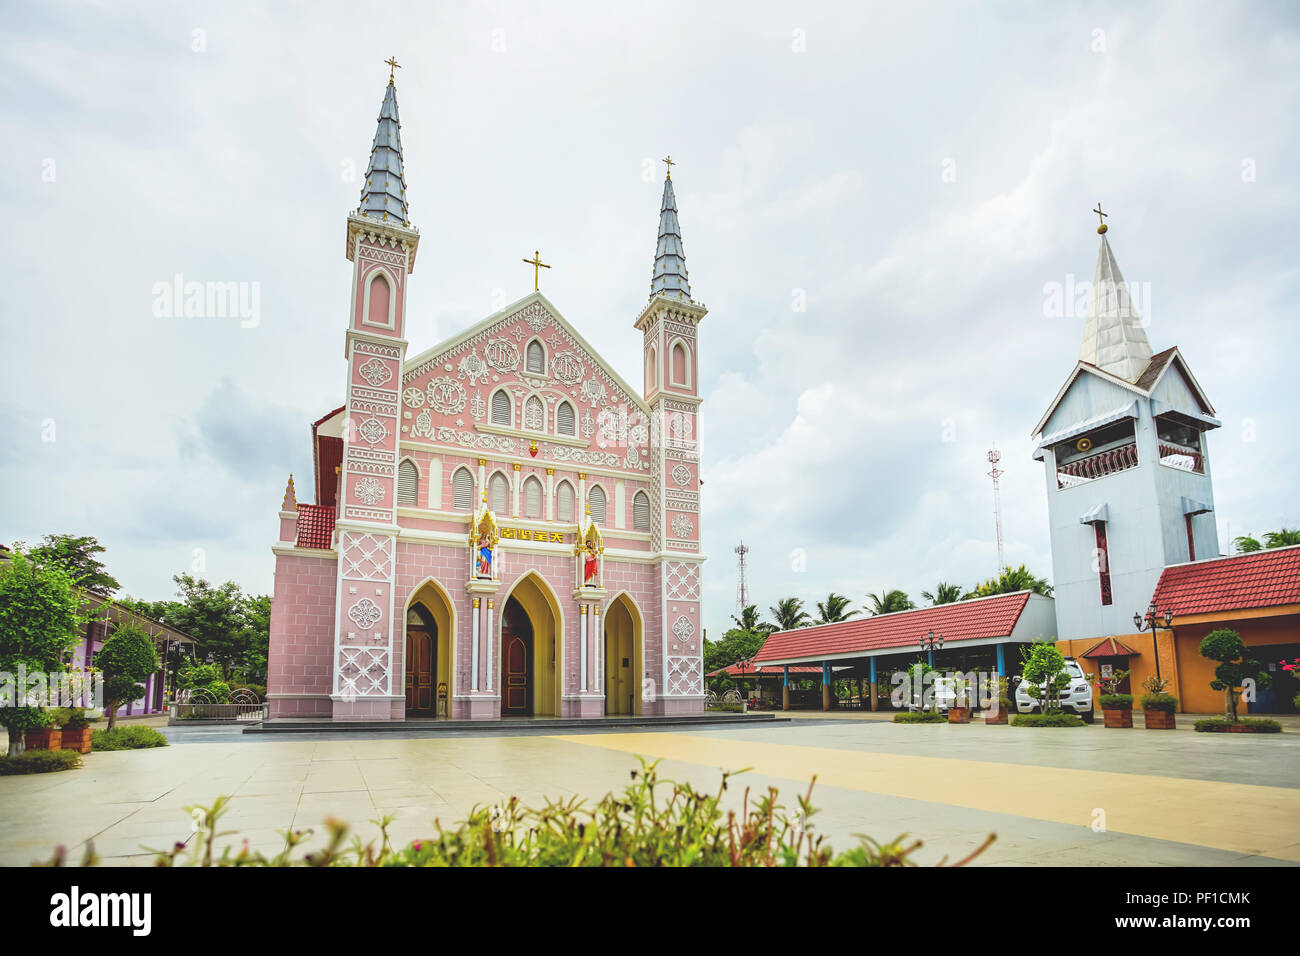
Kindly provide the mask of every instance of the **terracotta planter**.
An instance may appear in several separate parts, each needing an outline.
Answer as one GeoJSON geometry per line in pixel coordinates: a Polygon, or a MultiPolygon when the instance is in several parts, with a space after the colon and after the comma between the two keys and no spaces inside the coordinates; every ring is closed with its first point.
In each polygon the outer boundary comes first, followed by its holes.
{"type": "Polygon", "coordinates": [[[62,731],[57,728],[51,728],[34,731],[27,731],[25,735],[25,746],[27,750],[57,750],[62,749],[62,731]]]}
{"type": "Polygon", "coordinates": [[[1144,710],[1144,723],[1146,729],[1176,729],[1176,723],[1174,714],[1161,711],[1144,710]]]}
{"type": "Polygon", "coordinates": [[[953,707],[948,710],[947,716],[949,724],[961,724],[970,723],[970,709],[967,707],[953,707]]]}
{"type": "Polygon", "coordinates": [[[984,713],[983,720],[986,725],[1008,725],[1009,721],[1009,716],[1007,710],[1000,708],[995,715],[988,713],[984,713]]]}
{"type": "Polygon", "coordinates": [[[1114,710],[1110,709],[1103,709],[1104,722],[1104,726],[1108,728],[1132,728],[1133,726],[1131,709],[1114,710]]]}
{"type": "Polygon", "coordinates": [[[90,754],[92,746],[92,729],[89,725],[83,728],[70,730],[65,727],[62,732],[62,738],[61,749],[73,750],[83,754],[90,754]]]}

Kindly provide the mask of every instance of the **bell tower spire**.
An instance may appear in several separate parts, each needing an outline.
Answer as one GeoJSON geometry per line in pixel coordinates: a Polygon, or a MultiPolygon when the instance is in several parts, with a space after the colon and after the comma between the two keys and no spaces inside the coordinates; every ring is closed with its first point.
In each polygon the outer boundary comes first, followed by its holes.
{"type": "Polygon", "coordinates": [[[394,70],[401,67],[393,56],[384,63],[390,66],[390,78],[381,107],[366,176],[357,213],[368,218],[405,225],[409,223],[394,70]]]}
{"type": "MultiPolygon", "coordinates": [[[[1108,226],[1102,221],[1096,230],[1102,236],[1079,358],[1129,382],[1136,382],[1147,367],[1153,355],[1147,336],[1106,236],[1108,226]]],[[[1094,211],[1102,218],[1101,203],[1094,211]]]]}

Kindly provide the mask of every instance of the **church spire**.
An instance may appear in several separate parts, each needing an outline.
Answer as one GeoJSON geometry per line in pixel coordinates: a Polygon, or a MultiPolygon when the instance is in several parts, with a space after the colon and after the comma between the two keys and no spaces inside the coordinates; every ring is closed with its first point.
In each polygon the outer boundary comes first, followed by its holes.
{"type": "Polygon", "coordinates": [[[650,297],[661,295],[691,302],[689,276],[686,266],[675,197],[671,179],[671,166],[675,164],[668,156],[664,161],[668,166],[662,199],[656,255],[653,271],[650,297]]]}
{"type": "Polygon", "coordinates": [[[1108,227],[1103,223],[1098,229],[1101,241],[1079,358],[1129,382],[1135,382],[1147,367],[1153,353],[1139,316],[1131,301],[1128,290],[1105,234],[1108,227]]]}
{"type": "Polygon", "coordinates": [[[379,115],[368,168],[357,213],[365,217],[409,226],[394,71],[400,65],[390,57],[390,78],[379,115]]]}

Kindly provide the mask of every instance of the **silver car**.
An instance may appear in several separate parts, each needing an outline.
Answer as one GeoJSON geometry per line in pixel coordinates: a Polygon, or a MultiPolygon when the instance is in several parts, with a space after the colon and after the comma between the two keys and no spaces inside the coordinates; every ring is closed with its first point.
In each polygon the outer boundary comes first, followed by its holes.
{"type": "MultiPolygon", "coordinates": [[[[1066,673],[1070,679],[1069,684],[1058,692],[1059,705],[1063,711],[1076,713],[1087,723],[1092,723],[1094,718],[1093,705],[1093,690],[1078,662],[1073,658],[1065,658],[1066,673]]],[[[1021,679],[1017,679],[1015,698],[1017,712],[1024,714],[1039,711],[1038,699],[1044,695],[1042,685],[1032,685],[1021,679]]]]}

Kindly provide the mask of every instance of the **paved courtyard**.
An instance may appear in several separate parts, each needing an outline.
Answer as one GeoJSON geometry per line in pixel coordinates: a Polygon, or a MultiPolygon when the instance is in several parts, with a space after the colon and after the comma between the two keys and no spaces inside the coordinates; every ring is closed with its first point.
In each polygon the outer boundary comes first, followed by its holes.
{"type": "Polygon", "coordinates": [[[190,816],[182,808],[228,793],[234,800],[222,827],[268,852],[283,845],[278,830],[317,828],[328,815],[350,821],[367,839],[375,830],[367,821],[384,813],[397,817],[390,833],[400,842],[430,834],[435,816],[446,824],[461,819],[474,803],[493,803],[515,793],[528,803],[576,794],[592,798],[627,784],[638,754],[661,759],[661,776],[715,789],[721,769],[751,768],[727,794],[737,804],[747,783],[756,790],[776,785],[790,804],[816,774],[814,826],[840,848],[862,833],[884,840],[905,833],[924,841],[918,861],[961,858],[992,832],[998,840],[978,861],[986,865],[1283,865],[1300,863],[1300,734],[1249,736],[1087,728],[1044,730],[968,725],[901,726],[878,720],[806,718],[787,723],[710,730],[410,737],[403,734],[248,735],[222,727],[168,728],[169,749],[91,754],[80,771],[0,779],[0,863],[17,866],[48,857],[54,846],[65,843],[75,854],[90,839],[107,864],[146,864],[151,858],[142,847],[165,847],[191,836],[190,816]]]}

